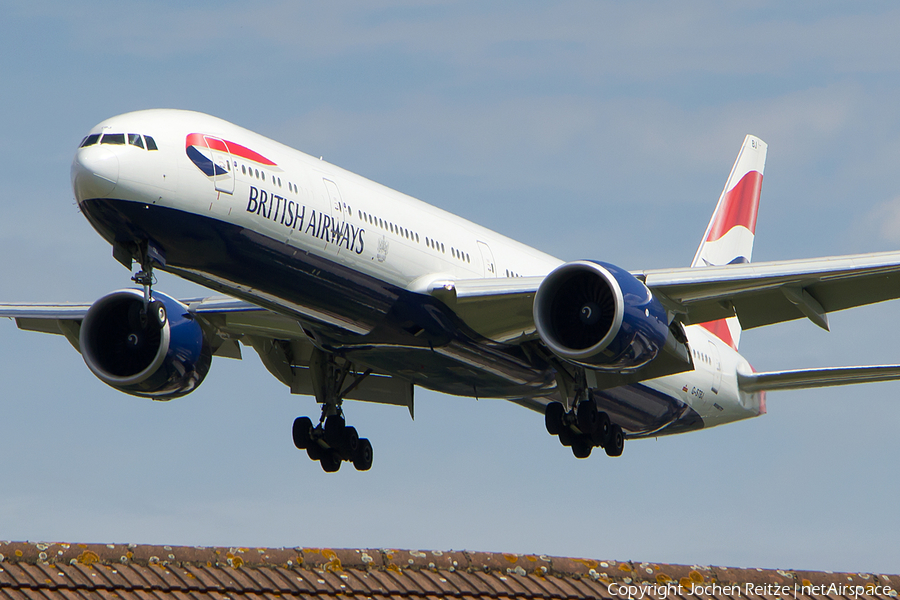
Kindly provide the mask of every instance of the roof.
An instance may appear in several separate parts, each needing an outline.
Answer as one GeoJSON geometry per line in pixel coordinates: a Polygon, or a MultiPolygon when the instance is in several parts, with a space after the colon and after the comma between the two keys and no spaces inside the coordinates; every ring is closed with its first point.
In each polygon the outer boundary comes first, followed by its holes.
{"type": "Polygon", "coordinates": [[[717,597],[794,598],[794,586],[819,586],[797,596],[807,598],[895,598],[898,593],[885,587],[900,588],[899,575],[855,574],[691,566],[462,551],[443,552],[376,549],[260,548],[231,548],[14,542],[0,542],[0,600],[83,600],[274,600],[284,594],[304,598],[362,598],[380,600],[395,598],[617,598],[640,597],[640,592],[628,586],[650,586],[655,598],[688,597],[692,590],[696,593],[705,591],[717,597]]]}

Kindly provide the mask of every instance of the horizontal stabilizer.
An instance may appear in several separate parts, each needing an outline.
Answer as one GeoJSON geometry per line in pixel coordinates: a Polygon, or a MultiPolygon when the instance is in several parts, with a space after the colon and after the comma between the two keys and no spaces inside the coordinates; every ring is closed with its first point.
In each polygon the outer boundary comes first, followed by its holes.
{"type": "Polygon", "coordinates": [[[790,390],[896,380],[900,379],[900,365],[881,365],[875,366],[842,367],[751,373],[737,372],[738,384],[741,391],[750,393],[764,391],[790,390]]]}

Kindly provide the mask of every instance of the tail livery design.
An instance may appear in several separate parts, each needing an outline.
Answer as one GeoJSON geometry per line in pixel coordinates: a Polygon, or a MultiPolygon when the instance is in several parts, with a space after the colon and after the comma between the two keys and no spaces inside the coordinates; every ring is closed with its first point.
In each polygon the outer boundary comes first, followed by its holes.
{"type": "MultiPolygon", "coordinates": [[[[691,266],[695,267],[716,266],[739,263],[749,263],[751,259],[761,189],[767,151],[767,144],[753,135],[747,135],[744,141],[691,266]]],[[[738,346],[741,329],[736,316],[728,319],[704,323],[702,326],[736,350],[738,346]]]]}

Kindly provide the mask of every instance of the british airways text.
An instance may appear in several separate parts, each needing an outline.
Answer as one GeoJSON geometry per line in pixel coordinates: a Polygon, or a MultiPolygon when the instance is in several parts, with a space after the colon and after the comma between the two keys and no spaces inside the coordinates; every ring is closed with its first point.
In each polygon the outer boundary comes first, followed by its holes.
{"type": "Polygon", "coordinates": [[[317,214],[314,209],[307,210],[305,205],[264,190],[251,186],[246,210],[264,218],[332,244],[341,246],[358,254],[362,254],[364,250],[364,239],[365,229],[355,227],[346,221],[342,223],[328,214],[321,212],[317,214]]]}

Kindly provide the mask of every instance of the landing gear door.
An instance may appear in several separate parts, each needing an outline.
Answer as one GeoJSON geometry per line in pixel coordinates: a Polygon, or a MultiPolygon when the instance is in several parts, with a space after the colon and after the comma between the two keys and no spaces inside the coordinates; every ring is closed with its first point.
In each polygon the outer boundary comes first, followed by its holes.
{"type": "Polygon", "coordinates": [[[493,255],[488,245],[481,241],[477,242],[483,260],[484,268],[484,276],[487,278],[497,277],[497,270],[493,255]]]}
{"type": "Polygon", "coordinates": [[[204,140],[209,151],[213,165],[215,189],[219,192],[230,194],[234,194],[234,187],[233,162],[227,144],[224,140],[210,136],[204,136],[204,140]]]}

